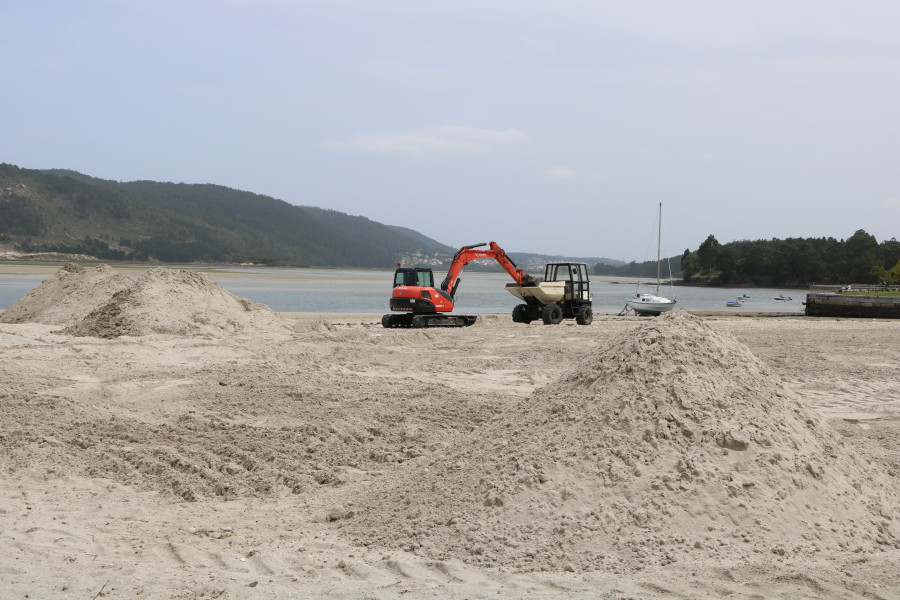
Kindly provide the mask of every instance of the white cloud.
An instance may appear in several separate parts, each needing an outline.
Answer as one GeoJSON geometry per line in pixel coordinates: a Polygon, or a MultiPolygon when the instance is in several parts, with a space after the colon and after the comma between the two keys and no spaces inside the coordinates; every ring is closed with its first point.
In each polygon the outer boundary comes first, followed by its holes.
{"type": "Polygon", "coordinates": [[[559,179],[576,179],[576,174],[574,170],[568,167],[562,166],[551,166],[547,171],[548,176],[552,178],[559,179]]]}
{"type": "Polygon", "coordinates": [[[456,156],[483,154],[499,146],[525,144],[529,142],[528,137],[519,130],[511,129],[501,131],[457,126],[445,126],[410,132],[387,132],[363,134],[346,141],[327,142],[326,148],[337,152],[415,157],[456,156]]]}

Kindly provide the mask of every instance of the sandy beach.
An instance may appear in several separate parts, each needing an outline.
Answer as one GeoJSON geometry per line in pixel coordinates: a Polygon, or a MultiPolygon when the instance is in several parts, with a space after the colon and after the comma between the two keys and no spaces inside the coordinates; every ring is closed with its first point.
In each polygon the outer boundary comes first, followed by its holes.
{"type": "Polygon", "coordinates": [[[900,598],[900,321],[674,313],[658,318],[596,316],[591,326],[516,324],[506,315],[480,315],[475,326],[457,329],[383,329],[379,314],[276,313],[223,291],[206,275],[150,269],[133,285],[109,269],[54,269],[54,276],[0,318],[0,598],[658,598],[900,598]]]}

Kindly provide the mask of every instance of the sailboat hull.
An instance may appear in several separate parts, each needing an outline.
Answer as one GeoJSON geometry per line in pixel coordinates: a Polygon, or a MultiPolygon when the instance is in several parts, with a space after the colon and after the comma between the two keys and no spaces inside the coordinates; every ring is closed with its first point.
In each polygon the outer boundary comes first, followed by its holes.
{"type": "Polygon", "coordinates": [[[649,294],[638,294],[626,302],[627,306],[636,313],[642,315],[658,315],[670,311],[675,307],[676,301],[662,297],[649,294]]]}

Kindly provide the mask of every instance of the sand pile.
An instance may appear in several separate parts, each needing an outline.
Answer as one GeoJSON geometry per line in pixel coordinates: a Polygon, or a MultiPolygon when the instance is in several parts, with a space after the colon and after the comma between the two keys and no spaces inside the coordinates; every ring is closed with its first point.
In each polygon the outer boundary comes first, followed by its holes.
{"type": "Polygon", "coordinates": [[[409,462],[401,475],[380,482],[333,512],[330,518],[359,545],[401,548],[435,558],[526,570],[545,569],[631,571],[686,559],[740,560],[753,554],[788,560],[791,556],[846,551],[868,553],[900,546],[900,529],[894,519],[900,505],[889,475],[860,460],[815,414],[805,408],[768,368],[732,336],[716,332],[699,318],[677,310],[626,333],[559,380],[518,403],[449,450],[433,457],[409,462]]]}
{"type": "Polygon", "coordinates": [[[189,336],[217,336],[247,331],[258,333],[290,333],[290,329],[280,316],[263,304],[234,295],[222,288],[207,274],[185,270],[154,268],[138,279],[134,286],[117,293],[107,302],[64,331],[69,335],[113,338],[125,335],[138,336],[156,333],[189,336]]]}
{"type": "Polygon", "coordinates": [[[112,268],[103,263],[92,269],[85,268],[74,263],[67,263],[52,277],[43,282],[0,315],[0,323],[19,323],[34,322],[52,325],[70,325],[79,321],[94,310],[105,304],[118,292],[129,289],[134,285],[134,280],[126,275],[117,274],[112,268]]]}

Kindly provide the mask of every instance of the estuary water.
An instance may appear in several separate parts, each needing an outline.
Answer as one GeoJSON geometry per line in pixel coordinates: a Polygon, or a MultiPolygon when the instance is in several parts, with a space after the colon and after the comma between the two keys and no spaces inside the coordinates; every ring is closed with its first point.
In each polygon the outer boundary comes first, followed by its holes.
{"type": "MultiPolygon", "coordinates": [[[[391,293],[392,271],[363,270],[248,268],[204,270],[229,292],[260,302],[280,312],[388,313],[388,300],[391,293]]],[[[695,311],[706,311],[803,313],[806,292],[786,289],[673,287],[663,284],[660,295],[677,298],[677,308],[695,311]],[[726,307],[726,302],[742,297],[741,307],[726,307]],[[791,297],[789,301],[773,300],[780,295],[791,297]]],[[[505,273],[463,272],[455,309],[456,313],[491,314],[510,312],[519,301],[503,288],[513,280],[505,273]]],[[[639,291],[643,293],[655,293],[655,284],[641,284],[635,279],[623,278],[613,281],[605,279],[591,281],[594,314],[618,314],[623,308],[628,297],[639,291]]],[[[39,275],[0,275],[0,309],[6,309],[48,277],[39,275]]],[[[435,273],[435,279],[440,282],[444,274],[435,273]]]]}

